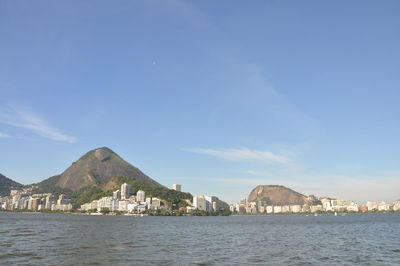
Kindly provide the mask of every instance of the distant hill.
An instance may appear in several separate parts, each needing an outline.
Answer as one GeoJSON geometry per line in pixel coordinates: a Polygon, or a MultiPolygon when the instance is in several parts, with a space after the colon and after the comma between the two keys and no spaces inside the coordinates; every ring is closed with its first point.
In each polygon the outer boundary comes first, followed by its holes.
{"type": "Polygon", "coordinates": [[[308,203],[308,198],[304,195],[286,187],[278,185],[259,185],[250,192],[248,199],[248,201],[264,201],[268,204],[275,205],[302,205],[308,203]]]}
{"type": "Polygon", "coordinates": [[[123,176],[141,183],[155,187],[164,188],[163,186],[143,173],[137,168],[127,162],[110,149],[106,147],[96,149],[92,150],[82,156],[79,160],[75,162],[60,175],[51,177],[37,184],[41,188],[40,191],[55,192],[58,190],[66,190],[77,191],[85,187],[96,185],[101,185],[106,184],[114,177],[119,176],[123,176]]]}
{"type": "Polygon", "coordinates": [[[17,182],[12,180],[1,174],[0,175],[0,196],[9,196],[11,188],[12,189],[19,189],[23,187],[23,185],[17,182]]]}

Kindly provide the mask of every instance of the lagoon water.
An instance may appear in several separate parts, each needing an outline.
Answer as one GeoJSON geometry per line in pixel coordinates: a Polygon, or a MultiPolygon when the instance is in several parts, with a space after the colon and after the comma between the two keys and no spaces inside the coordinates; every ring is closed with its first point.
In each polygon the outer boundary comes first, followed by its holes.
{"type": "Polygon", "coordinates": [[[344,216],[325,215],[316,217],[300,215],[266,216],[198,217],[147,217],[137,218],[121,216],[92,216],[57,214],[12,213],[0,212],[0,265],[81,265],[85,264],[114,265],[400,265],[400,214],[355,214],[344,216]]]}

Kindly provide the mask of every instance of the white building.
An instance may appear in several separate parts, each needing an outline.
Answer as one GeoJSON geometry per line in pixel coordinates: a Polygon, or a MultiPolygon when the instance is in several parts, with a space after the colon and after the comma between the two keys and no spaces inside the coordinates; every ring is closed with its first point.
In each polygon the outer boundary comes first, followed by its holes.
{"type": "Polygon", "coordinates": [[[290,211],[293,213],[300,213],[302,209],[301,205],[291,205],[290,207],[290,211]]]}
{"type": "Polygon", "coordinates": [[[352,212],[358,212],[359,210],[358,205],[354,203],[351,203],[351,204],[347,206],[347,211],[352,212]]]}
{"type": "Polygon", "coordinates": [[[286,205],[282,206],[282,212],[285,213],[289,213],[290,211],[290,206],[289,205],[286,205]]]}
{"type": "Polygon", "coordinates": [[[310,207],[310,211],[313,213],[320,211],[324,210],[323,209],[323,206],[321,205],[313,205],[311,206],[310,207]]]}
{"type": "Polygon", "coordinates": [[[400,209],[400,201],[396,201],[395,203],[394,201],[393,210],[394,211],[399,211],[400,209]]]}
{"type": "Polygon", "coordinates": [[[368,211],[378,210],[378,203],[374,202],[370,202],[368,201],[366,205],[367,205],[368,211]]]}
{"type": "Polygon", "coordinates": [[[131,185],[130,185],[126,183],[125,183],[121,185],[121,199],[124,200],[129,198],[131,194],[131,185]]]}
{"type": "Polygon", "coordinates": [[[181,192],[181,190],[182,186],[179,184],[173,184],[172,187],[172,189],[177,191],[181,192]]]}
{"type": "Polygon", "coordinates": [[[194,208],[200,210],[207,211],[207,202],[204,196],[194,196],[193,199],[193,204],[194,208]]]}
{"type": "Polygon", "coordinates": [[[136,198],[137,202],[144,202],[146,201],[145,192],[141,190],[139,190],[138,192],[137,190],[136,198]]]}
{"type": "Polygon", "coordinates": [[[273,206],[273,212],[276,213],[281,213],[282,211],[282,206],[273,206]]]}
{"type": "Polygon", "coordinates": [[[382,202],[378,204],[378,211],[389,211],[390,209],[390,204],[383,202],[382,202]]]}
{"type": "Polygon", "coordinates": [[[68,211],[72,210],[72,204],[55,204],[51,206],[51,210],[54,211],[68,211]]]}
{"type": "Polygon", "coordinates": [[[344,200],[331,200],[332,208],[335,211],[343,211],[347,210],[347,206],[351,204],[350,203],[344,200]]]}
{"type": "Polygon", "coordinates": [[[320,200],[322,204],[324,212],[325,211],[333,211],[331,200],[330,198],[321,198],[320,200]]]}
{"type": "Polygon", "coordinates": [[[99,212],[103,209],[107,209],[111,211],[114,204],[113,203],[113,197],[104,197],[98,200],[97,209],[99,212]]]}

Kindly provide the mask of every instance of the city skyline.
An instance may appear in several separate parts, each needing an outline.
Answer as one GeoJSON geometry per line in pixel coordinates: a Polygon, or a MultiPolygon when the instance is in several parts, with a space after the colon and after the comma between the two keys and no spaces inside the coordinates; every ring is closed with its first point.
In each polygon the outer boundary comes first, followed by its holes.
{"type": "Polygon", "coordinates": [[[102,146],[110,147],[126,160],[163,185],[182,184],[183,190],[196,195],[216,195],[222,200],[233,203],[250,192],[257,185],[283,185],[304,194],[338,198],[356,202],[377,201],[392,202],[399,199],[400,173],[398,162],[400,148],[398,119],[400,112],[397,100],[400,96],[398,71],[400,62],[399,3],[395,1],[378,2],[364,1],[325,3],[314,1],[299,3],[283,1],[257,2],[253,4],[205,1],[200,3],[176,1],[122,3],[116,5],[101,1],[73,2],[66,3],[5,1],[0,4],[0,33],[3,40],[0,44],[0,140],[0,173],[23,184],[31,184],[60,173],[87,151],[102,146]]]}

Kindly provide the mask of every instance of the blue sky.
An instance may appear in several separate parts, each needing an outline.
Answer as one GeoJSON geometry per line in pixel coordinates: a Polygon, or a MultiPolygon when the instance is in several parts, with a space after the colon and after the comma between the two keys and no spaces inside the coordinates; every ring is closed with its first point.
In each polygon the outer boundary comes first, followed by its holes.
{"type": "Polygon", "coordinates": [[[185,191],[195,194],[216,195],[230,203],[244,197],[258,184],[283,184],[305,194],[329,196],[362,202],[369,200],[393,201],[400,198],[400,124],[400,74],[400,2],[394,1],[190,1],[0,1],[0,173],[23,183],[33,183],[61,172],[88,150],[104,146],[109,147],[163,185],[181,183],[185,191]]]}

